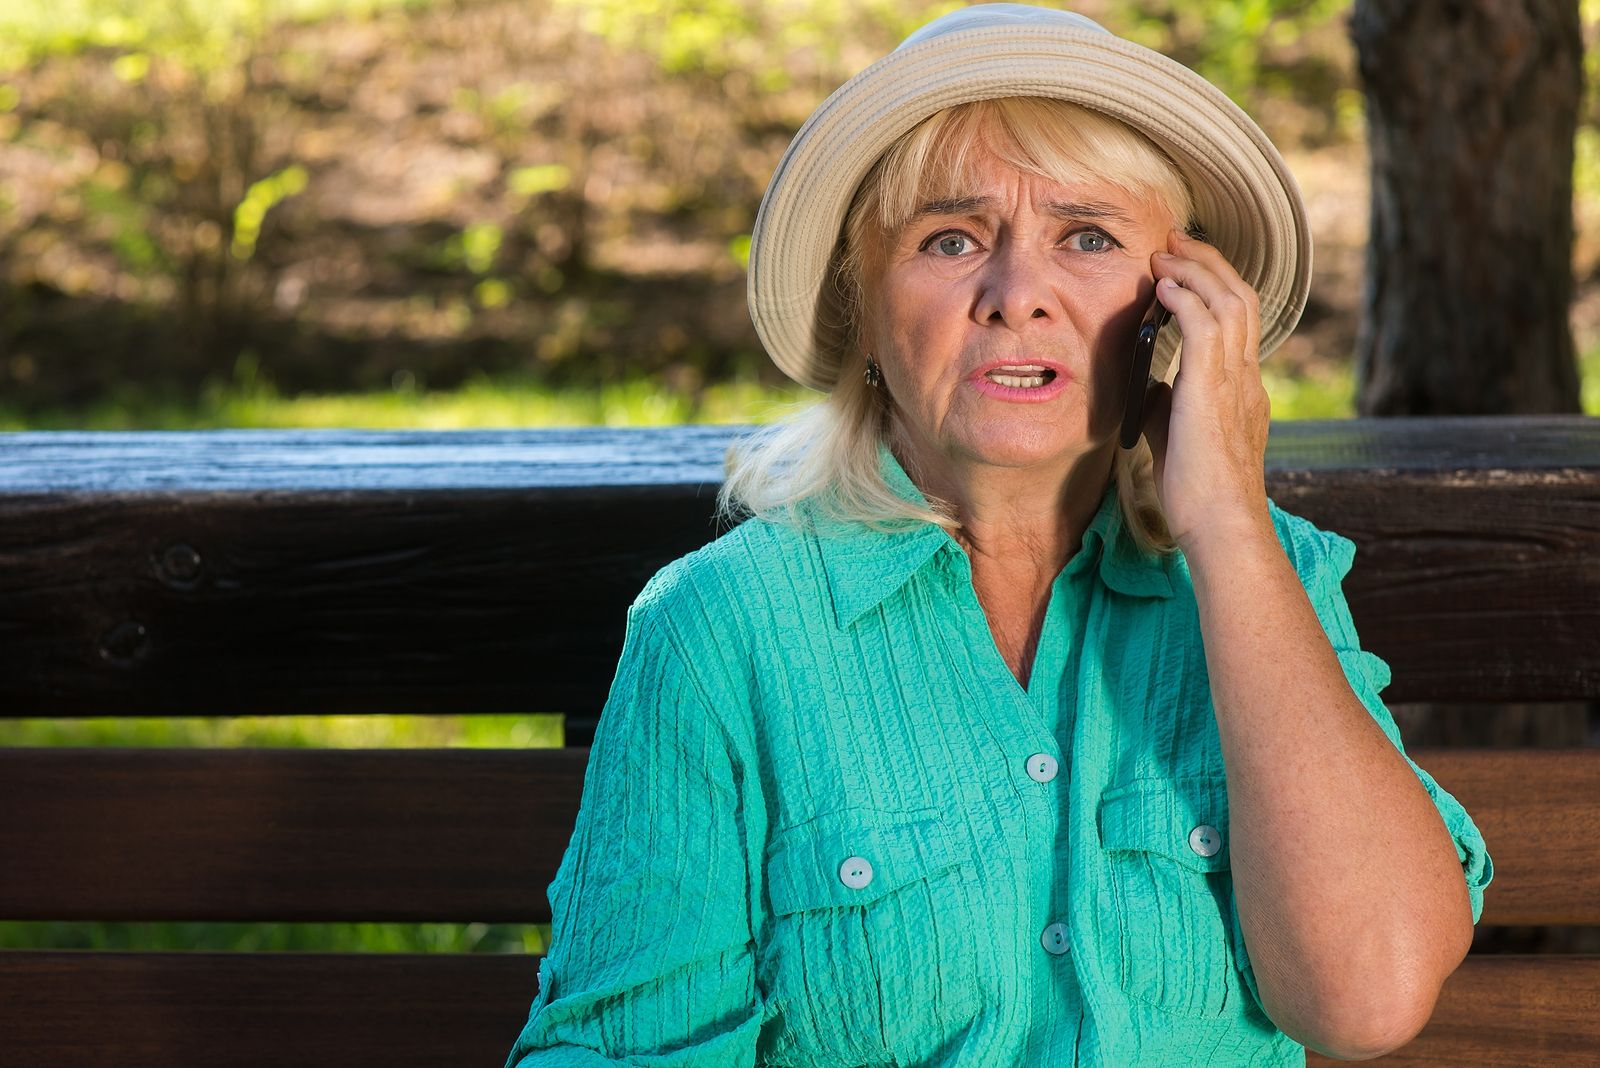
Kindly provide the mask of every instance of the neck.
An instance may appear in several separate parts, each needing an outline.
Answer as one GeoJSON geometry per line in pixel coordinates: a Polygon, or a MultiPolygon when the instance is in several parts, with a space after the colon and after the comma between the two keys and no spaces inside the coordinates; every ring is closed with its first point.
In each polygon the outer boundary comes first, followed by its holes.
{"type": "Polygon", "coordinates": [[[923,495],[950,503],[960,526],[952,533],[971,558],[974,569],[1020,576],[1030,572],[1047,585],[1081,546],[1083,534],[1098,510],[1113,473],[1116,442],[1063,459],[1023,466],[996,466],[919,447],[896,427],[890,446],[923,495]]]}
{"type": "Polygon", "coordinates": [[[1035,651],[1040,640],[1055,578],[1081,547],[1083,535],[1098,510],[1112,473],[1115,443],[1056,462],[1013,467],[981,463],[916,447],[896,433],[891,448],[924,496],[940,498],[952,505],[960,525],[952,534],[968,555],[975,594],[986,616],[998,652],[1024,689],[1029,685],[1035,651]]]}

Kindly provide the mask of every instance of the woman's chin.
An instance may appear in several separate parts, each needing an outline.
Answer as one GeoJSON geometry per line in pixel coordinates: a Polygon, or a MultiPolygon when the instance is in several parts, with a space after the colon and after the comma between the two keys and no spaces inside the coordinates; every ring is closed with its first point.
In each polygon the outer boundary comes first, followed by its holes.
{"type": "Polygon", "coordinates": [[[980,435],[967,442],[964,450],[971,460],[991,466],[1018,469],[1043,466],[1070,464],[1076,458],[1097,447],[1084,433],[1068,434],[1062,426],[1020,428],[1014,433],[980,435]]]}

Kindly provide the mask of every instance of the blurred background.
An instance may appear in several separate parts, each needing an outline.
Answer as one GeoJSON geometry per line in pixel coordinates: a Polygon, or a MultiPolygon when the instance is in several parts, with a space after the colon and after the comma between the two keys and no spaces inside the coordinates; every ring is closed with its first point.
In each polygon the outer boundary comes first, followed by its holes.
{"type": "MultiPolygon", "coordinates": [[[[793,132],[828,92],[929,18],[958,5],[907,0],[0,0],[0,430],[246,427],[496,427],[760,422],[809,397],[767,364],[744,312],[744,273],[750,228],[767,179],[793,132]]],[[[1202,72],[1250,112],[1284,153],[1310,204],[1317,263],[1310,304],[1298,333],[1263,366],[1275,420],[1354,416],[1353,358],[1369,219],[1364,108],[1347,27],[1348,0],[1081,0],[1073,8],[1202,72]]],[[[560,717],[484,716],[0,722],[0,745],[561,745],[560,717]]],[[[478,925],[0,924],[0,946],[542,951],[546,928],[478,925]]],[[[1600,113],[1586,88],[1576,143],[1572,323],[1587,414],[1600,412],[1600,113]]],[[[1600,0],[1582,0],[1586,71],[1594,72],[1600,0]]]]}

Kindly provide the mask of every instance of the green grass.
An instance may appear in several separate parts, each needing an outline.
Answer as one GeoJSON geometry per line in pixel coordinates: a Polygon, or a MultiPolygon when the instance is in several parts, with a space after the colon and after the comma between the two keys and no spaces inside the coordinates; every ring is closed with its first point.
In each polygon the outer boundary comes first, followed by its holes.
{"type": "MultiPolygon", "coordinates": [[[[769,387],[750,378],[714,383],[696,391],[676,390],[644,378],[592,387],[551,388],[527,377],[478,375],[456,390],[424,390],[402,375],[392,389],[354,393],[286,395],[245,356],[240,358],[230,379],[209,381],[195,399],[153,394],[133,385],[121,385],[88,407],[27,412],[0,401],[0,430],[157,430],[235,428],[297,428],[456,429],[501,427],[664,426],[691,424],[756,424],[769,422],[821,395],[796,385],[769,387]]],[[[1276,419],[1350,417],[1354,412],[1354,385],[1348,365],[1333,365],[1316,377],[1283,375],[1268,361],[1262,369],[1276,419]]]]}
{"type": "Polygon", "coordinates": [[[369,715],[324,716],[37,719],[0,720],[0,746],[287,748],[549,748],[563,746],[563,721],[560,715],[471,714],[458,716],[369,715]]]}
{"type": "Polygon", "coordinates": [[[817,394],[799,387],[769,388],[748,379],[717,383],[695,392],[668,389],[645,379],[606,384],[597,388],[551,388],[524,378],[478,376],[456,390],[426,390],[403,377],[393,389],[358,393],[285,395],[245,357],[238,360],[231,380],[208,382],[196,400],[153,395],[130,386],[121,386],[87,408],[25,412],[0,403],[0,430],[84,429],[88,430],[258,428],[462,429],[500,427],[665,426],[687,424],[738,424],[767,422],[817,394]]]}
{"type": "Polygon", "coordinates": [[[1355,386],[1352,367],[1348,362],[1329,366],[1316,376],[1304,375],[1291,376],[1281,372],[1269,359],[1261,364],[1262,378],[1270,399],[1272,420],[1352,418],[1355,414],[1355,386]]]}
{"type": "Polygon", "coordinates": [[[163,952],[216,951],[443,953],[544,953],[548,946],[551,926],[526,924],[258,923],[169,922],[151,923],[20,922],[0,922],[0,948],[163,952]]]}

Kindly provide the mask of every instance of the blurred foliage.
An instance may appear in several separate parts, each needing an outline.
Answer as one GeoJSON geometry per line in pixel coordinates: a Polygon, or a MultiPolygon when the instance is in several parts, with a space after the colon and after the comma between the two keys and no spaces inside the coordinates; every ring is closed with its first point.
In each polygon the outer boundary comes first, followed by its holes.
{"type": "Polygon", "coordinates": [[[734,71],[750,79],[758,92],[771,93],[789,88],[798,81],[824,78],[835,84],[851,73],[846,44],[860,39],[897,42],[926,21],[965,5],[959,2],[919,0],[556,0],[556,4],[580,11],[582,27],[617,48],[648,53],[666,74],[719,80],[734,71]]]}
{"type": "Polygon", "coordinates": [[[231,249],[236,259],[247,260],[253,255],[265,215],[274,206],[288,197],[303,191],[307,183],[307,171],[297,163],[250,184],[244,197],[234,209],[231,249]]]}
{"type": "Polygon", "coordinates": [[[275,23],[310,21],[336,15],[343,18],[364,18],[386,9],[427,6],[437,0],[8,0],[0,9],[0,72],[22,68],[48,56],[72,55],[94,49],[111,49],[120,53],[117,60],[130,81],[141,81],[153,53],[193,71],[213,75],[235,68],[253,47],[253,42],[275,23]]]}
{"type": "MultiPolygon", "coordinates": [[[[186,392],[191,407],[246,354],[288,394],[378,391],[399,378],[458,388],[482,373],[559,385],[650,378],[782,381],[760,351],[741,302],[751,223],[767,179],[793,131],[825,94],[927,19],[956,5],[946,0],[28,0],[9,0],[0,20],[0,174],[0,388],[18,418],[107,406],[133,390],[186,392]]],[[[1280,144],[1331,144],[1354,137],[1350,53],[1333,0],[1246,0],[1217,9],[1198,0],[1083,0],[1082,12],[1201,69],[1256,113],[1280,144]]],[[[1320,342],[1341,357],[1349,328],[1320,342]]]]}
{"type": "MultiPolygon", "coordinates": [[[[874,57],[928,21],[965,4],[944,0],[554,0],[582,12],[582,27],[617,48],[648,53],[665,74],[719,80],[734,72],[750,80],[757,91],[774,94],[801,81],[820,81],[831,88],[860,67],[863,56],[874,57]],[[853,42],[868,44],[867,53],[851,52],[853,42]]],[[[1223,5],[1210,0],[1090,0],[1068,6],[1096,19],[1112,31],[1185,62],[1244,105],[1259,94],[1292,92],[1297,73],[1288,64],[1305,60],[1307,36],[1334,23],[1348,7],[1348,0],[1237,0],[1223,5]]]]}

